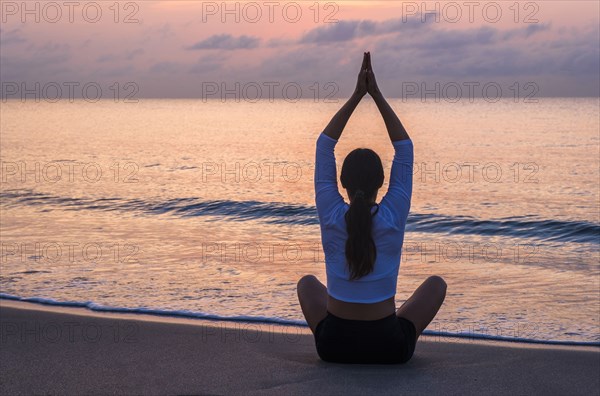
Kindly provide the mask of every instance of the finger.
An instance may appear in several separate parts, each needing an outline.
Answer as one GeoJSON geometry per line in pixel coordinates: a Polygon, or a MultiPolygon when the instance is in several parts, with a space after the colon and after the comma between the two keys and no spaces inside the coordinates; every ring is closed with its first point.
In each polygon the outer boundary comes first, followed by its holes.
{"type": "Polygon", "coordinates": [[[371,59],[370,52],[367,52],[367,69],[371,71],[372,71],[371,59]]]}
{"type": "Polygon", "coordinates": [[[368,60],[367,54],[365,51],[364,55],[363,60],[361,67],[361,71],[366,69],[368,60]]]}

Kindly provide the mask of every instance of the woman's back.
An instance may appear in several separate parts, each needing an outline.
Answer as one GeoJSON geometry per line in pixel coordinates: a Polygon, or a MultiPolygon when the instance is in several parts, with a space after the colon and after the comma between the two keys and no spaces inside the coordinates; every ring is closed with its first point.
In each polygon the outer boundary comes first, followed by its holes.
{"type": "Polygon", "coordinates": [[[410,207],[410,200],[412,189],[413,145],[410,139],[393,142],[395,153],[390,178],[389,189],[379,205],[371,208],[372,217],[371,236],[376,248],[376,258],[372,272],[352,281],[347,260],[345,246],[348,237],[347,228],[347,213],[349,209],[338,190],[334,150],[337,141],[322,133],[317,140],[315,178],[316,205],[319,216],[327,273],[327,286],[329,295],[340,301],[359,303],[374,303],[386,300],[395,295],[406,221],[410,207]]]}

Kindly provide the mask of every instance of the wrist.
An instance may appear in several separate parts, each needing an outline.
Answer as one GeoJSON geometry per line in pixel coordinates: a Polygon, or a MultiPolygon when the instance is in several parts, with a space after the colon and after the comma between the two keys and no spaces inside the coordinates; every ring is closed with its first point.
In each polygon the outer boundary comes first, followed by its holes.
{"type": "Polygon", "coordinates": [[[378,90],[379,91],[375,92],[371,95],[374,100],[379,100],[383,99],[383,97],[382,93],[378,90]]]}
{"type": "Polygon", "coordinates": [[[360,100],[365,94],[362,93],[357,90],[355,90],[351,96],[351,99],[357,100],[356,99],[360,100]]]}

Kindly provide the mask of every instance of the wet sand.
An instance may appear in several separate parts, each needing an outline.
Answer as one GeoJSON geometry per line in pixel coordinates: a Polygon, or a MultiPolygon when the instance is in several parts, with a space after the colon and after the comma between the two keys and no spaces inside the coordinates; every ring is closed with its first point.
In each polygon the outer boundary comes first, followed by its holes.
{"type": "Polygon", "coordinates": [[[301,327],[183,319],[145,315],[100,313],[78,308],[65,308],[4,300],[0,300],[0,394],[293,394],[474,394],[566,394],[596,395],[600,394],[600,348],[535,345],[510,342],[475,341],[424,336],[419,340],[413,359],[405,365],[345,365],[326,363],[318,358],[310,330],[301,327]]]}

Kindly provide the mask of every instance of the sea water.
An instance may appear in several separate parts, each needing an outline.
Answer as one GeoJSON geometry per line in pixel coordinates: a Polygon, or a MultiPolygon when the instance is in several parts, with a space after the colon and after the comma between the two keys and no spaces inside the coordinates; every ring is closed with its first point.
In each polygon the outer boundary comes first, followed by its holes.
{"type": "MultiPolygon", "coordinates": [[[[324,284],[326,280],[319,226],[314,205],[313,175],[316,138],[345,100],[327,101],[141,100],[137,103],[62,101],[56,103],[7,101],[0,104],[1,150],[1,237],[0,290],[2,297],[114,310],[297,324],[305,324],[295,291],[299,277],[314,273],[324,284]]],[[[600,342],[599,102],[597,98],[540,98],[534,103],[477,100],[460,102],[389,99],[413,140],[415,149],[414,186],[395,301],[398,307],[429,275],[441,275],[448,284],[446,302],[429,328],[430,333],[538,341],[600,342]]],[[[372,100],[366,97],[356,110],[336,147],[338,169],[347,153],[357,147],[370,147],[380,154],[388,177],[393,152],[385,126],[372,100]]]]}

